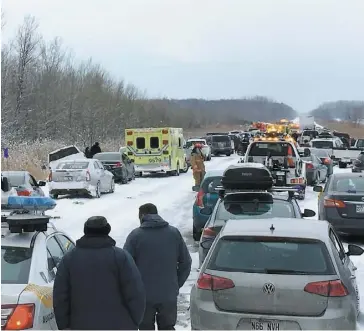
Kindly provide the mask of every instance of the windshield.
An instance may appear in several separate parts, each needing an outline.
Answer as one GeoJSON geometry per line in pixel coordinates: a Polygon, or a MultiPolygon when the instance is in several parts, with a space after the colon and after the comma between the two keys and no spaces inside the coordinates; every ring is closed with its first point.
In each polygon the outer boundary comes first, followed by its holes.
{"type": "Polygon", "coordinates": [[[295,218],[295,213],[293,207],[290,202],[282,200],[273,200],[273,202],[242,202],[220,203],[216,215],[216,221],[226,221],[230,219],[247,219],[270,218],[274,217],[283,218],[295,218]]]}
{"type": "Polygon", "coordinates": [[[356,144],[357,148],[364,148],[364,139],[358,139],[357,142],[357,146],[356,144]]]}
{"type": "Polygon", "coordinates": [[[1,246],[1,284],[27,284],[28,282],[31,262],[31,249],[29,248],[14,247],[8,246],[1,246]]]}
{"type": "Polygon", "coordinates": [[[325,141],[312,141],[312,147],[320,149],[320,148],[323,149],[332,149],[333,147],[333,141],[329,140],[325,141]]]}
{"type": "Polygon", "coordinates": [[[87,169],[89,164],[89,162],[67,162],[63,163],[62,161],[57,167],[57,169],[87,169]]]}
{"type": "Polygon", "coordinates": [[[50,153],[49,156],[49,162],[56,161],[65,157],[76,154],[80,153],[76,147],[72,146],[71,147],[65,148],[53,153],[50,153]]]}
{"type": "Polygon", "coordinates": [[[219,135],[221,136],[213,136],[212,139],[214,142],[226,142],[230,141],[230,140],[229,136],[219,135]]]}
{"type": "MultiPolygon", "coordinates": [[[[268,156],[268,152],[271,156],[287,156],[288,148],[288,143],[270,143],[260,142],[257,142],[253,143],[251,148],[249,152],[249,156],[268,156]]],[[[294,155],[294,150],[293,153],[294,155]]]]}
{"type": "Polygon", "coordinates": [[[93,156],[93,158],[102,161],[121,161],[121,154],[119,153],[98,153],[93,156]]]}
{"type": "Polygon", "coordinates": [[[209,263],[208,269],[232,272],[258,273],[283,274],[334,275],[332,263],[327,251],[325,244],[320,241],[305,239],[283,238],[279,237],[269,238],[235,236],[220,239],[214,250],[213,254],[209,263]]]}
{"type": "Polygon", "coordinates": [[[364,192],[364,178],[362,177],[347,177],[345,178],[338,178],[334,181],[333,186],[333,191],[343,192],[347,193],[351,193],[364,192]]]}

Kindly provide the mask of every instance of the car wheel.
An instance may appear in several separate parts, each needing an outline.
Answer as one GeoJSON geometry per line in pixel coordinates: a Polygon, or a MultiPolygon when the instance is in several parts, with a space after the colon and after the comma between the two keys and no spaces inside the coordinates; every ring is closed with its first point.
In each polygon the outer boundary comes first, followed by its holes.
{"type": "Polygon", "coordinates": [[[212,157],[212,155],[210,153],[208,160],[209,161],[211,161],[212,157]]]}
{"type": "Polygon", "coordinates": [[[135,180],[136,176],[135,178],[135,172],[133,172],[132,176],[132,180],[135,180]]]}
{"type": "Polygon", "coordinates": [[[49,194],[49,197],[52,199],[57,199],[58,198],[58,194],[49,194]]]}
{"type": "Polygon", "coordinates": [[[201,233],[197,231],[197,230],[194,226],[193,229],[193,238],[195,241],[199,241],[201,237],[201,233]]]}
{"type": "Polygon", "coordinates": [[[177,165],[177,169],[171,173],[175,176],[179,176],[180,174],[180,166],[178,162],[177,165]]]}
{"type": "Polygon", "coordinates": [[[187,173],[189,168],[189,167],[186,160],[185,160],[184,164],[184,168],[181,170],[179,171],[182,173],[187,173]]]}
{"type": "Polygon", "coordinates": [[[227,153],[226,155],[228,158],[231,154],[232,153],[227,153]]]}
{"type": "Polygon", "coordinates": [[[128,182],[128,178],[127,177],[123,177],[121,180],[122,185],[123,184],[127,184],[128,182]]]}
{"type": "Polygon", "coordinates": [[[111,182],[111,186],[109,192],[110,193],[114,193],[115,189],[115,182],[113,178],[111,182]]]}
{"type": "Polygon", "coordinates": [[[95,191],[95,198],[100,198],[101,196],[101,192],[100,181],[99,181],[96,186],[95,191]]]}

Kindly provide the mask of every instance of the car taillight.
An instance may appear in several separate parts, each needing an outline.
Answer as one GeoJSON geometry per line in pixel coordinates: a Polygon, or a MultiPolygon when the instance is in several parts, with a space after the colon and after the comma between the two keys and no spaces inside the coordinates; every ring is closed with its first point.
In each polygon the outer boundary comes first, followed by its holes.
{"type": "Polygon", "coordinates": [[[216,237],[217,233],[215,231],[210,228],[204,228],[202,235],[202,236],[209,237],[216,237]]]}
{"type": "Polygon", "coordinates": [[[328,164],[326,165],[331,164],[331,159],[329,158],[325,158],[324,160],[324,164],[328,164]]]}
{"type": "Polygon", "coordinates": [[[7,330],[20,330],[29,329],[33,327],[34,316],[35,308],[35,304],[19,304],[17,305],[2,305],[1,307],[2,323],[3,321],[3,315],[7,320],[3,326],[2,324],[2,329],[7,330]]]}
{"type": "Polygon", "coordinates": [[[52,172],[51,170],[48,177],[48,181],[51,182],[52,180],[52,172]]]}
{"type": "Polygon", "coordinates": [[[330,297],[343,297],[348,295],[348,291],[344,285],[341,281],[342,280],[336,280],[332,281],[325,281],[315,282],[309,283],[305,286],[304,291],[309,293],[316,294],[321,296],[330,297]]]}
{"type": "Polygon", "coordinates": [[[32,192],[28,190],[19,190],[21,191],[17,191],[17,195],[20,196],[31,196],[32,192]]]}
{"type": "Polygon", "coordinates": [[[203,202],[203,198],[205,194],[203,190],[201,189],[200,189],[197,195],[196,200],[196,204],[197,206],[202,208],[204,207],[203,202]]]}
{"type": "Polygon", "coordinates": [[[91,181],[91,176],[89,170],[87,170],[86,173],[86,181],[91,181]]]}
{"type": "Polygon", "coordinates": [[[115,166],[118,167],[122,167],[122,163],[118,162],[117,162],[115,166]]]}
{"type": "Polygon", "coordinates": [[[306,168],[309,169],[313,169],[314,167],[313,168],[313,164],[309,163],[306,163],[306,168]]]}
{"type": "Polygon", "coordinates": [[[325,198],[324,201],[324,207],[328,207],[341,208],[345,208],[346,206],[344,202],[340,200],[331,199],[329,198],[325,198]]]}
{"type": "Polygon", "coordinates": [[[221,277],[214,276],[204,273],[202,273],[199,277],[197,281],[197,287],[198,289],[207,290],[217,291],[218,290],[222,290],[234,288],[235,286],[234,282],[230,279],[221,277]]]}

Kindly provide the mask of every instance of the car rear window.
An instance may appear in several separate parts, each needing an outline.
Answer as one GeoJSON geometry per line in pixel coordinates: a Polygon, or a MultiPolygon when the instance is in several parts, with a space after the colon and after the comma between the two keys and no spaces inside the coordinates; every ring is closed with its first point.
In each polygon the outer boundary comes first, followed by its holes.
{"type": "Polygon", "coordinates": [[[31,249],[29,248],[14,247],[8,246],[1,246],[1,284],[27,284],[29,279],[30,268],[31,262],[31,249]]]}
{"type": "Polygon", "coordinates": [[[309,136],[313,135],[311,136],[316,137],[319,135],[318,131],[310,130],[305,130],[304,132],[303,130],[302,136],[309,136]]]}
{"type": "Polygon", "coordinates": [[[221,271],[253,273],[292,274],[325,275],[331,275],[335,274],[331,260],[326,247],[324,243],[318,240],[295,238],[273,237],[262,237],[235,236],[221,238],[215,247],[214,251],[208,264],[208,269],[221,271]]]}
{"type": "Polygon", "coordinates": [[[212,176],[210,177],[205,177],[205,178],[202,183],[201,188],[204,192],[204,193],[208,193],[209,192],[209,188],[213,190],[215,190],[217,186],[221,186],[222,185],[221,182],[222,176],[212,176]]]}
{"type": "Polygon", "coordinates": [[[327,141],[312,141],[312,147],[316,148],[331,149],[333,148],[333,141],[329,140],[327,141]]]}
{"type": "Polygon", "coordinates": [[[93,156],[93,158],[102,161],[121,161],[121,154],[119,153],[98,153],[93,156]]]}
{"type": "Polygon", "coordinates": [[[76,154],[80,153],[78,149],[76,147],[72,146],[73,147],[70,147],[62,149],[59,151],[52,153],[49,154],[49,162],[56,161],[65,157],[76,154]]]}
{"type": "Polygon", "coordinates": [[[223,225],[226,220],[233,219],[250,219],[271,218],[275,217],[280,218],[295,218],[295,214],[294,209],[290,202],[282,200],[273,200],[273,202],[259,202],[255,201],[229,202],[227,203],[221,202],[218,207],[216,214],[215,221],[215,225],[223,225]]]}
{"type": "Polygon", "coordinates": [[[88,168],[89,162],[67,162],[65,163],[60,163],[57,167],[57,169],[86,169],[88,168]]]}
{"type": "Polygon", "coordinates": [[[332,190],[335,191],[340,192],[351,193],[364,192],[364,178],[362,177],[346,177],[342,178],[338,178],[334,180],[332,190]]]}
{"type": "Polygon", "coordinates": [[[217,136],[216,134],[216,136],[212,136],[212,140],[215,142],[229,142],[230,140],[229,136],[227,134],[226,136],[224,135],[217,136]]]}
{"type": "Polygon", "coordinates": [[[270,143],[260,142],[256,142],[254,143],[253,143],[251,148],[249,152],[249,156],[267,156],[269,152],[271,156],[287,156],[288,150],[288,143],[270,143]]]}
{"type": "Polygon", "coordinates": [[[314,156],[315,155],[320,158],[326,157],[330,157],[329,153],[327,151],[318,149],[319,150],[311,150],[311,152],[314,156]]]}
{"type": "Polygon", "coordinates": [[[25,185],[25,177],[24,173],[18,174],[7,174],[6,176],[11,187],[17,187],[25,185]]]}

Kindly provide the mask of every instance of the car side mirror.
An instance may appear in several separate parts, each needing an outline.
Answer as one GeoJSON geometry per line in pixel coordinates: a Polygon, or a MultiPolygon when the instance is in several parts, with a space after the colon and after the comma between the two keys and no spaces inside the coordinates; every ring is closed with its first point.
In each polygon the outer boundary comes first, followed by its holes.
{"type": "Polygon", "coordinates": [[[192,191],[194,192],[198,192],[200,188],[200,186],[198,185],[196,185],[192,187],[192,191]]]}
{"type": "Polygon", "coordinates": [[[304,212],[302,213],[302,217],[314,217],[316,214],[316,212],[310,209],[304,209],[304,212]]]}
{"type": "Polygon", "coordinates": [[[3,192],[7,192],[10,191],[11,188],[7,177],[2,177],[1,180],[1,188],[3,192]]]}
{"type": "Polygon", "coordinates": [[[353,244],[349,244],[348,246],[348,250],[346,254],[348,256],[359,256],[363,254],[364,250],[364,249],[359,246],[353,244]]]}
{"type": "Polygon", "coordinates": [[[214,239],[209,239],[202,241],[200,244],[201,247],[205,249],[210,249],[214,241],[214,239]]]}
{"type": "Polygon", "coordinates": [[[323,190],[322,186],[314,186],[313,191],[316,192],[321,193],[323,190]]]}
{"type": "Polygon", "coordinates": [[[38,184],[38,186],[42,186],[40,187],[46,186],[46,182],[44,181],[39,181],[38,184]]]}
{"type": "Polygon", "coordinates": [[[207,215],[207,216],[211,215],[213,210],[212,209],[211,207],[205,207],[201,209],[200,212],[202,215],[207,215]]]}

